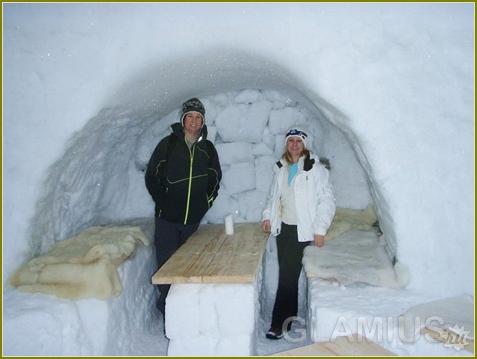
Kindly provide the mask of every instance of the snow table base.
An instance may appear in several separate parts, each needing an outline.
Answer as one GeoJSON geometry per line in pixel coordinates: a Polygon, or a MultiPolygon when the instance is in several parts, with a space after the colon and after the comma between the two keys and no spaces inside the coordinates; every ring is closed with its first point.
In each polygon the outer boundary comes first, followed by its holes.
{"type": "Polygon", "coordinates": [[[202,225],[177,252],[152,277],[152,284],[172,284],[166,302],[166,332],[169,339],[168,356],[245,356],[254,355],[256,351],[255,340],[259,312],[258,299],[262,259],[268,236],[263,232],[259,223],[235,224],[235,233],[226,236],[223,225],[202,225]]]}

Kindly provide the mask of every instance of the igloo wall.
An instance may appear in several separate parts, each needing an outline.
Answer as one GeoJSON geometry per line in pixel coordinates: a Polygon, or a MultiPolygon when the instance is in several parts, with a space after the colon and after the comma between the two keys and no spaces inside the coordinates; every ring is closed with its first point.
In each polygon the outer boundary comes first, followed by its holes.
{"type": "MultiPolygon", "coordinates": [[[[4,4],[4,280],[18,265],[47,243],[91,223],[117,217],[145,215],[150,207],[132,204],[139,198],[146,198],[143,186],[132,186],[138,181],[146,150],[154,145],[140,141],[148,129],[144,124],[167,118],[186,98],[197,96],[205,99],[244,89],[276,92],[299,102],[318,122],[336,129],[356,156],[392,253],[411,270],[410,287],[449,295],[474,291],[473,4],[4,4]],[[135,166],[138,178],[123,178],[125,189],[108,186],[108,176],[120,176],[135,166]],[[96,161],[120,156],[94,171],[96,161]],[[89,195],[90,206],[77,205],[86,203],[85,193],[89,195]],[[129,203],[124,209],[118,203],[129,203]]],[[[155,133],[167,130],[167,120],[160,121],[155,133]]]]}

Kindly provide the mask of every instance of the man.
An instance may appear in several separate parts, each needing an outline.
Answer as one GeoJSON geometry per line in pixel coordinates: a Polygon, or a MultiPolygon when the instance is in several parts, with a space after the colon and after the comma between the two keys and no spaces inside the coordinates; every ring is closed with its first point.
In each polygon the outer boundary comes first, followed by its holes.
{"type": "MultiPolygon", "coordinates": [[[[193,97],[182,105],[180,121],[171,125],[173,133],[161,140],[155,149],[148,164],[145,177],[146,186],[155,203],[155,228],[154,239],[158,269],[175,253],[197,229],[202,219],[217,197],[222,174],[217,152],[213,144],[207,138],[207,128],[205,124],[205,109],[201,101],[193,97]]],[[[165,313],[165,299],[171,285],[159,285],[160,295],[157,305],[163,316],[165,313]]]]}

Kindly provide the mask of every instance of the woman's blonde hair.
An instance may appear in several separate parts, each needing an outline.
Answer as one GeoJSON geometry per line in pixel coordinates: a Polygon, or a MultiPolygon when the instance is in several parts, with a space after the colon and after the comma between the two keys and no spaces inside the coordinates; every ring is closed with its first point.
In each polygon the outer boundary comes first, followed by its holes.
{"type": "MultiPolygon", "coordinates": [[[[282,159],[288,164],[292,164],[293,162],[292,158],[290,154],[287,149],[286,149],[282,156],[282,159]]],[[[300,156],[301,157],[305,156],[306,157],[308,156],[310,152],[308,149],[304,148],[300,156]]]]}

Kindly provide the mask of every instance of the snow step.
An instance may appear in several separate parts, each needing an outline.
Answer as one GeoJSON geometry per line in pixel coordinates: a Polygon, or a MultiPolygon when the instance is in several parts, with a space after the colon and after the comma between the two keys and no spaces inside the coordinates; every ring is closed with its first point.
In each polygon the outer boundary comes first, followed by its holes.
{"type": "Polygon", "coordinates": [[[355,333],[351,338],[345,336],[337,338],[335,341],[317,343],[269,355],[272,356],[368,356],[394,356],[396,355],[379,345],[355,333]]]}

